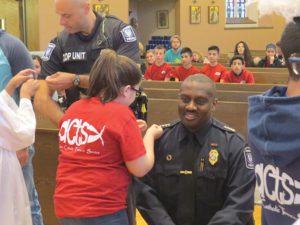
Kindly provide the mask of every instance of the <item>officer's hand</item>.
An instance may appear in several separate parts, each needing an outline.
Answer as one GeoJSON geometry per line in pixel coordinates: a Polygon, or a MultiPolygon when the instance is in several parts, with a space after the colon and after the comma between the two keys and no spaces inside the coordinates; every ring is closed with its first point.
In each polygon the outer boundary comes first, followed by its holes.
{"type": "Polygon", "coordinates": [[[153,136],[155,141],[157,139],[160,138],[163,133],[163,130],[161,126],[154,124],[148,129],[146,134],[149,135],[153,136]]]}
{"type": "Polygon", "coordinates": [[[20,150],[16,152],[17,157],[21,166],[23,167],[24,166],[28,163],[29,155],[29,151],[27,147],[25,148],[20,150]]]}
{"type": "Polygon", "coordinates": [[[47,83],[51,90],[52,89],[57,90],[59,91],[67,89],[72,87],[73,85],[73,80],[75,76],[75,74],[63,72],[58,72],[52,75],[47,77],[46,80],[47,83]]]}
{"type": "Polygon", "coordinates": [[[139,119],[136,120],[141,131],[142,132],[146,131],[147,127],[147,125],[146,121],[139,119]]]}

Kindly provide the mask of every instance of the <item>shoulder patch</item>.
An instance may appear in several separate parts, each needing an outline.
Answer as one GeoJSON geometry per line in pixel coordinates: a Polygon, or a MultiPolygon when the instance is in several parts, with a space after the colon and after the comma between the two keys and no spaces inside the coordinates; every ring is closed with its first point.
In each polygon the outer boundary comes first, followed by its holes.
{"type": "Polygon", "coordinates": [[[252,155],[250,147],[245,147],[244,150],[245,164],[247,168],[253,170],[254,168],[254,164],[252,155]]]}
{"type": "Polygon", "coordinates": [[[124,27],[121,31],[121,33],[125,42],[133,42],[137,40],[135,33],[132,27],[128,25],[129,26],[124,27]]]}
{"type": "Polygon", "coordinates": [[[162,129],[170,128],[174,126],[180,122],[180,120],[176,120],[169,123],[159,125],[163,128],[162,129]]]}
{"type": "Polygon", "coordinates": [[[49,61],[49,60],[54,49],[56,45],[53,43],[49,43],[48,46],[43,55],[42,58],[43,61],[49,61]]]}

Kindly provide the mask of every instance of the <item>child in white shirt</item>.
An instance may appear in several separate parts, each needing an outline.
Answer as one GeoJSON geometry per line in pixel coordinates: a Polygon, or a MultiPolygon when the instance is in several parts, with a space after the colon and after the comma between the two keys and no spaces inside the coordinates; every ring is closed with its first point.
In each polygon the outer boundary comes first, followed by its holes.
{"type": "Polygon", "coordinates": [[[29,68],[20,72],[12,78],[4,90],[0,94],[0,216],[1,224],[6,225],[32,225],[30,207],[30,205],[22,171],[20,164],[16,156],[16,151],[20,150],[30,145],[34,142],[35,136],[36,120],[31,101],[31,99],[38,87],[38,81],[31,79],[30,73],[31,75],[35,72],[29,68]],[[18,107],[17,105],[12,97],[15,89],[21,86],[22,85],[20,92],[20,103],[18,107]]]}

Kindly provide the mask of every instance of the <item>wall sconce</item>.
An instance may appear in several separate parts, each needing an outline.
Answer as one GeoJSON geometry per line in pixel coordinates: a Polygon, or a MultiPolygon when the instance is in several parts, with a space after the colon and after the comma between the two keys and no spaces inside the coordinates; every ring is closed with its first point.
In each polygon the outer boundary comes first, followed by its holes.
{"type": "Polygon", "coordinates": [[[6,25],[5,22],[5,18],[0,18],[0,29],[6,30],[4,29],[6,28],[5,25],[6,25]]]}

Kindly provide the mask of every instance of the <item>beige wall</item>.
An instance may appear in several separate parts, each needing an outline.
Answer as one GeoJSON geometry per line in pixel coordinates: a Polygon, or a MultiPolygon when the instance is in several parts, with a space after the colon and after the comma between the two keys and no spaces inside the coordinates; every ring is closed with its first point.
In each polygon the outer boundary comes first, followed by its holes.
{"type": "MultiPolygon", "coordinates": [[[[144,17],[147,13],[148,8],[138,7],[138,13],[139,17],[142,17],[139,32],[142,33],[143,40],[146,40],[148,35],[154,35],[158,32],[163,35],[168,35],[173,32],[181,35],[183,41],[183,45],[187,46],[205,53],[208,46],[214,44],[219,45],[223,53],[232,51],[236,42],[243,40],[247,42],[251,49],[263,49],[266,44],[270,42],[275,42],[279,39],[285,23],[281,17],[274,15],[260,19],[260,25],[264,26],[269,24],[273,24],[273,28],[229,29],[225,29],[225,9],[225,0],[215,0],[215,5],[220,6],[220,20],[219,24],[208,24],[208,7],[212,3],[209,1],[198,1],[197,5],[201,5],[201,24],[190,24],[189,13],[189,8],[193,1],[185,0],[173,0],[173,4],[174,9],[170,9],[171,14],[170,21],[172,27],[172,31],[167,33],[163,33],[164,31],[153,30],[153,28],[149,29],[149,26],[154,27],[156,24],[156,16],[147,17],[147,25],[143,26],[144,17]]],[[[39,0],[38,18],[40,18],[39,23],[39,42],[40,50],[44,50],[47,46],[48,42],[60,32],[63,28],[58,25],[59,21],[54,8],[53,0],[39,0]]],[[[110,13],[127,22],[128,22],[129,0],[102,0],[101,4],[110,4],[110,13]]],[[[161,5],[157,5],[157,9],[151,8],[154,11],[162,9],[161,5]]],[[[135,0],[137,5],[142,4],[140,0],[135,0]]],[[[92,3],[100,3],[96,0],[92,0],[92,3]]],[[[166,1],[160,0],[160,2],[172,2],[171,0],[166,1]]],[[[155,2],[157,0],[151,0],[155,2]]]]}
{"type": "MultiPolygon", "coordinates": [[[[54,0],[39,0],[39,5],[38,18],[40,18],[39,23],[39,50],[45,50],[50,40],[54,38],[63,28],[63,27],[59,25],[59,17],[56,15],[54,5],[54,0]]],[[[129,5],[127,0],[103,0],[100,4],[110,4],[110,14],[114,15],[123,20],[124,21],[128,22],[128,17],[129,5]]],[[[91,0],[92,4],[100,2],[96,0],[91,0]]]]}
{"type": "Polygon", "coordinates": [[[20,26],[19,9],[19,4],[17,1],[13,0],[5,0],[3,3],[1,0],[0,13],[0,18],[5,18],[5,25],[6,31],[16,36],[16,37],[20,37],[20,29],[19,24],[20,26]]]}
{"type": "Polygon", "coordinates": [[[138,28],[137,32],[140,40],[144,45],[148,43],[149,37],[154,36],[165,36],[165,35],[169,36],[175,34],[175,8],[176,0],[160,0],[144,1],[130,0],[130,9],[133,14],[137,16],[138,24],[138,28]],[[157,29],[157,10],[167,10],[169,13],[169,25],[167,29],[157,29]]]}
{"type": "MultiPolygon", "coordinates": [[[[219,24],[208,24],[208,7],[212,3],[209,1],[198,1],[198,3],[201,7],[201,24],[189,24],[189,6],[191,5],[191,1],[183,0],[176,0],[180,2],[180,33],[184,46],[189,46],[194,49],[196,49],[206,54],[207,46],[214,44],[218,45],[223,53],[233,51],[235,43],[241,40],[246,41],[251,49],[259,50],[264,48],[267,43],[278,41],[285,24],[284,20],[278,16],[270,16],[260,19],[260,24],[264,25],[272,23],[274,27],[272,28],[232,29],[224,29],[225,21],[225,10],[220,10],[220,20],[219,24]]],[[[221,6],[220,9],[225,9],[225,0],[215,0],[215,5],[221,6]]]]}

